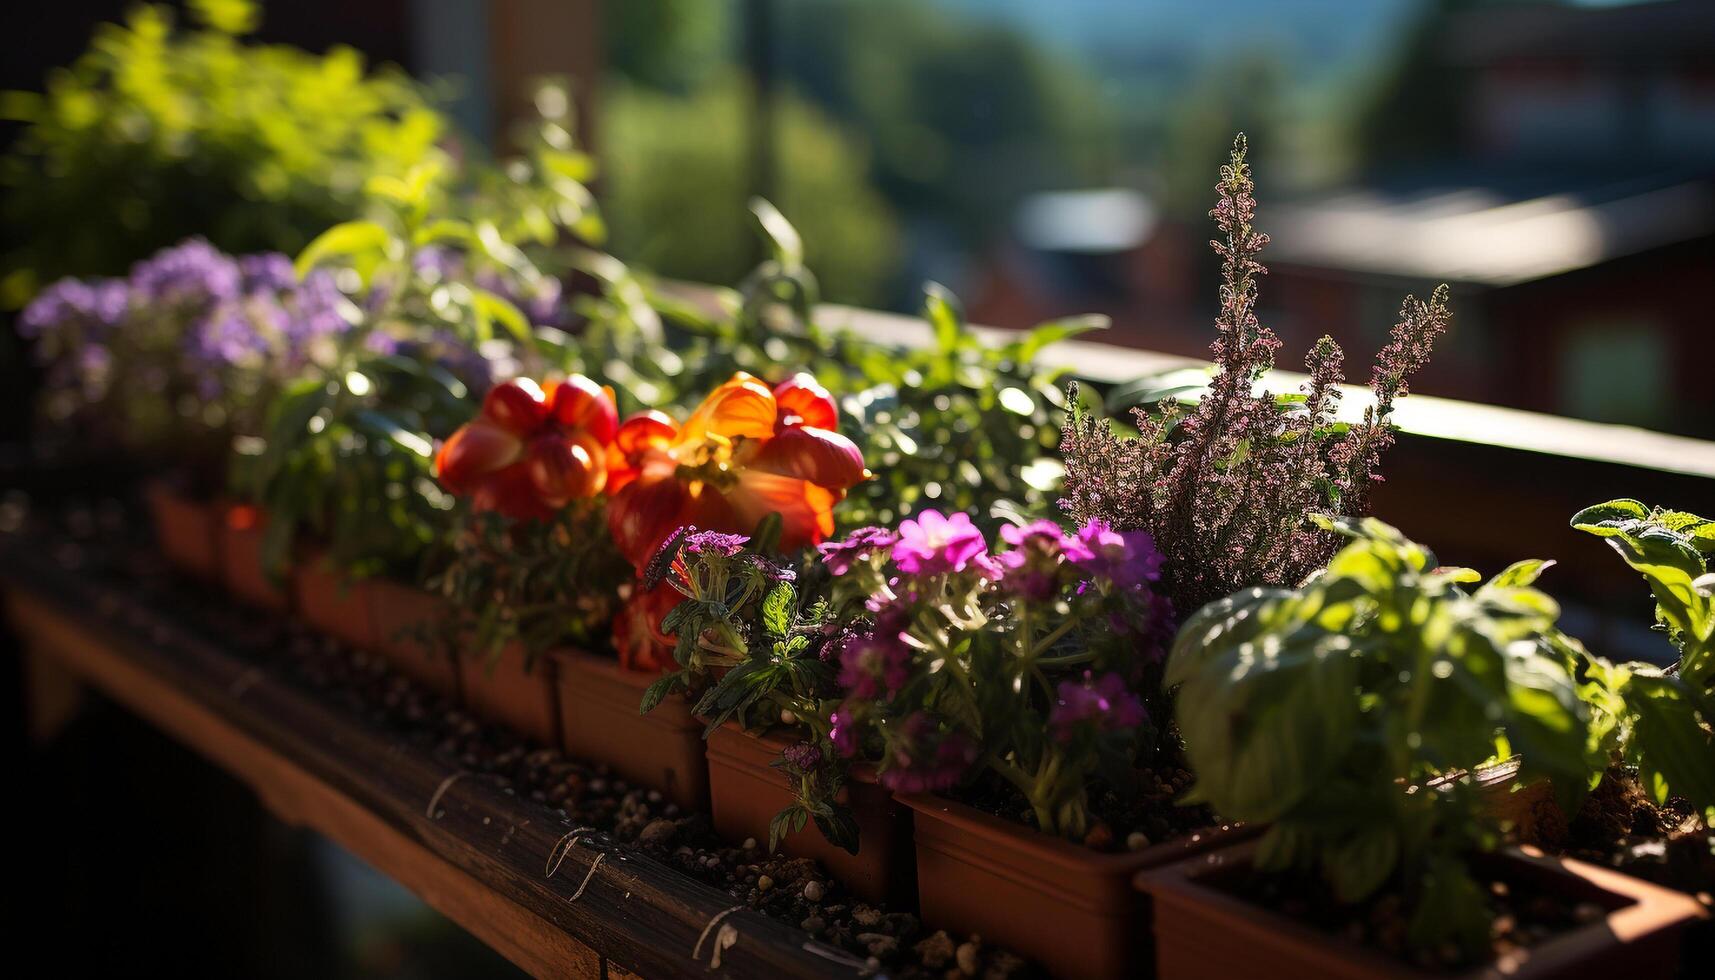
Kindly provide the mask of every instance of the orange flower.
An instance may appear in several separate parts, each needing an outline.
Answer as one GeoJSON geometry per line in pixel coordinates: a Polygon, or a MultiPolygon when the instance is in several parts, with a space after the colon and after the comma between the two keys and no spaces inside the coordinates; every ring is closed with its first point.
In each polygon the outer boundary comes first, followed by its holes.
{"type": "Polygon", "coordinates": [[[779,513],[783,520],[780,548],[790,550],[818,543],[833,532],[832,508],[852,485],[870,476],[857,446],[836,431],[837,411],[829,393],[808,374],[800,374],[773,388],[741,371],[711,393],[681,426],[660,412],[647,412],[627,420],[615,436],[608,457],[609,527],[617,546],[635,567],[642,568],[671,533],[683,525],[734,533],[749,533],[769,513],[779,513]]]}
{"type": "Polygon", "coordinates": [[[661,624],[666,615],[682,600],[682,596],[668,584],[660,583],[652,590],[644,591],[639,587],[614,617],[612,639],[622,667],[629,670],[660,672],[673,664],[674,639],[661,631],[661,624]]]}
{"type": "Polygon", "coordinates": [[[435,474],[450,493],[470,499],[477,510],[494,510],[517,519],[550,519],[574,499],[592,498],[606,487],[608,450],[614,440],[618,421],[612,391],[576,374],[563,382],[550,382],[545,389],[529,379],[515,379],[498,384],[488,392],[479,415],[454,433],[436,455],[435,474]]]}

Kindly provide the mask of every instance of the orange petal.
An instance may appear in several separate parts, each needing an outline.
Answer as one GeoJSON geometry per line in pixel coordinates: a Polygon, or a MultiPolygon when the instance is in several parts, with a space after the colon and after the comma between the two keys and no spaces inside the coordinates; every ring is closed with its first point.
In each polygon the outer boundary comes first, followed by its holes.
{"type": "Polygon", "coordinates": [[[527,456],[528,468],[532,484],[545,505],[557,509],[562,508],[573,499],[586,499],[599,493],[605,480],[605,457],[591,455],[585,444],[556,435],[539,437],[532,443],[527,456]]]}
{"type": "Polygon", "coordinates": [[[684,484],[670,476],[666,478],[634,480],[610,498],[607,510],[610,535],[623,556],[637,569],[642,569],[650,560],[663,541],[680,527],[689,523],[686,512],[691,499],[684,484]]]}
{"type": "Polygon", "coordinates": [[[658,672],[667,668],[673,661],[674,638],[661,630],[661,622],[682,598],[671,586],[663,583],[648,592],[638,591],[616,614],[612,630],[612,638],[622,666],[631,670],[658,672]]]}
{"type": "Polygon", "coordinates": [[[802,425],[831,430],[837,427],[837,408],[829,392],[810,374],[801,372],[775,386],[773,393],[776,400],[780,423],[784,425],[802,425]]]}
{"type": "Polygon", "coordinates": [[[574,374],[554,387],[551,398],[552,416],[560,426],[573,431],[587,431],[604,446],[613,441],[618,427],[617,411],[610,392],[583,375],[574,374]]]}
{"type": "Polygon", "coordinates": [[[819,428],[794,426],[784,429],[763,445],[748,462],[749,468],[800,479],[828,488],[843,490],[869,477],[861,452],[851,440],[836,432],[819,428]]]}
{"type": "Polygon", "coordinates": [[[686,442],[700,442],[712,434],[728,438],[745,437],[764,440],[774,433],[777,410],[772,391],[758,379],[744,372],[739,372],[709,395],[687,420],[680,438],[686,442]]]}
{"type": "Polygon", "coordinates": [[[832,508],[844,496],[842,492],[827,489],[801,479],[750,469],[741,473],[737,485],[725,495],[726,502],[732,507],[739,530],[747,532],[770,513],[780,513],[783,522],[780,549],[787,552],[825,541],[833,532],[832,508]]]}
{"type": "Polygon", "coordinates": [[[440,448],[435,461],[435,474],[448,491],[456,495],[468,494],[481,477],[519,461],[524,452],[524,440],[510,430],[492,422],[484,415],[458,429],[440,448]]]}
{"type": "Polygon", "coordinates": [[[536,382],[527,378],[515,378],[494,385],[485,396],[481,413],[488,421],[517,435],[531,435],[547,421],[550,409],[546,396],[536,382]]]}
{"type": "Polygon", "coordinates": [[[517,520],[552,520],[558,509],[547,504],[538,493],[530,474],[530,466],[527,460],[520,461],[480,478],[470,497],[473,509],[477,511],[494,511],[517,520]]]}

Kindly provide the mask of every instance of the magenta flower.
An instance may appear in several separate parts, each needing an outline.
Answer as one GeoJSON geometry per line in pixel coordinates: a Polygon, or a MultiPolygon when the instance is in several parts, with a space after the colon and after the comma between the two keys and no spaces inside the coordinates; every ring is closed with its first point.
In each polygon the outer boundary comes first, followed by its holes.
{"type": "Polygon", "coordinates": [[[903,686],[909,678],[910,650],[903,642],[899,631],[883,632],[879,626],[876,632],[852,637],[845,642],[840,654],[841,668],[838,681],[849,697],[865,700],[873,700],[879,697],[889,697],[903,686]]]}
{"type": "Polygon", "coordinates": [[[1097,732],[1104,733],[1133,728],[1143,723],[1146,713],[1138,696],[1131,691],[1124,678],[1119,673],[1109,672],[1092,682],[1091,672],[1086,671],[1082,682],[1062,681],[1058,687],[1056,703],[1050,714],[1049,725],[1056,739],[1063,743],[1071,741],[1078,725],[1093,724],[1097,732]]]}
{"type": "Polygon", "coordinates": [[[1143,531],[1117,532],[1105,522],[1093,519],[1064,543],[1065,556],[1069,561],[1093,577],[1107,579],[1120,589],[1137,589],[1159,579],[1163,558],[1156,549],[1151,535],[1143,531]]]}
{"type": "Polygon", "coordinates": [[[750,539],[744,535],[723,533],[714,531],[696,531],[684,537],[683,552],[708,558],[723,557],[731,557],[737,554],[750,539]]]}
{"type": "Polygon", "coordinates": [[[1059,527],[1051,521],[1039,520],[1024,526],[1007,525],[1001,529],[1001,536],[1012,548],[995,556],[1002,570],[999,581],[1006,592],[1030,601],[1047,601],[1058,590],[1064,545],[1064,539],[1059,527]]]}
{"type": "Polygon", "coordinates": [[[959,511],[948,517],[936,511],[927,510],[899,525],[897,543],[893,546],[892,557],[901,571],[914,575],[929,575],[961,572],[986,551],[986,541],[967,515],[959,511]]]}
{"type": "Polygon", "coordinates": [[[893,547],[899,537],[892,531],[882,527],[868,526],[853,531],[843,540],[826,542],[817,546],[818,553],[833,575],[838,576],[848,574],[853,564],[867,557],[872,553],[893,547]]]}
{"type": "Polygon", "coordinates": [[[934,792],[953,788],[975,761],[978,754],[976,744],[962,732],[941,732],[925,713],[917,712],[902,722],[899,737],[890,741],[891,764],[878,774],[879,783],[892,791],[906,793],[934,792]]]}

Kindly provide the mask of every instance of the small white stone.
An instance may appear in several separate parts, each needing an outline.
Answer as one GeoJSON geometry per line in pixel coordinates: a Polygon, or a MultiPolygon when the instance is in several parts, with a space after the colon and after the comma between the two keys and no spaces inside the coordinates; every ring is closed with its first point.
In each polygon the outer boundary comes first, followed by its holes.
{"type": "Polygon", "coordinates": [[[815,880],[811,880],[805,884],[803,891],[803,898],[810,902],[818,902],[822,900],[825,893],[824,888],[821,882],[815,880]]]}
{"type": "Polygon", "coordinates": [[[1147,835],[1139,831],[1134,831],[1127,836],[1126,841],[1126,846],[1129,851],[1139,851],[1149,846],[1151,842],[1147,835]]]}
{"type": "Polygon", "coordinates": [[[742,844],[742,848],[747,851],[754,850],[757,848],[757,840],[753,837],[747,837],[742,844]]]}

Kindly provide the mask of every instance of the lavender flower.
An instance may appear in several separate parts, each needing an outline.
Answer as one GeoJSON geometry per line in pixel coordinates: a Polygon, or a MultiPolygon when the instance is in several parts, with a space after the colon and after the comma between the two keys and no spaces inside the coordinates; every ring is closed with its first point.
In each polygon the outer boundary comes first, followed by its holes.
{"type": "Polygon", "coordinates": [[[129,288],[123,280],[109,279],[84,280],[67,278],[54,283],[42,291],[21,313],[18,320],[19,335],[29,339],[40,338],[50,333],[75,328],[82,331],[85,338],[104,338],[124,319],[129,303],[129,288]]]}
{"type": "Polygon", "coordinates": [[[902,522],[898,531],[898,540],[893,547],[892,558],[901,571],[914,575],[948,574],[963,571],[979,556],[986,553],[986,541],[965,513],[954,513],[949,517],[933,510],[926,510],[917,515],[916,519],[902,522]]]}
{"type": "Polygon", "coordinates": [[[1221,234],[1213,246],[1222,261],[1221,305],[1211,350],[1216,369],[1207,392],[1190,411],[1168,401],[1155,414],[1136,408],[1137,439],[1118,436],[1106,421],[1075,409],[1063,428],[1061,448],[1067,468],[1061,506],[1078,521],[1102,520],[1120,531],[1148,530],[1166,559],[1167,589],[1178,609],[1190,610],[1251,585],[1296,585],[1333,555],[1335,537],[1309,524],[1311,512],[1361,515],[1392,434],[1387,421],[1396,397],[1406,393],[1408,377],[1425,364],[1433,342],[1449,323],[1446,287],[1438,288],[1427,303],[1407,297],[1387,348],[1380,353],[1371,383],[1377,405],[1343,435],[1334,426],[1344,356],[1330,338],[1319,340],[1305,360],[1311,379],[1292,408],[1256,386],[1272,367],[1280,341],[1256,316],[1260,276],[1267,272],[1259,257],[1269,238],[1257,229],[1255,189],[1241,133],[1217,184],[1218,202],[1210,213],[1221,234]]]}
{"type": "Polygon", "coordinates": [[[243,292],[243,277],[238,263],[200,238],[192,238],[177,246],[164,250],[134,266],[131,275],[132,288],[149,303],[160,305],[208,305],[236,298],[243,292]]]}
{"type": "Polygon", "coordinates": [[[826,542],[817,546],[817,550],[823,562],[834,576],[848,575],[854,563],[882,550],[891,549],[898,540],[898,535],[889,529],[873,526],[866,526],[853,531],[843,540],[826,542]]]}
{"type": "Polygon", "coordinates": [[[1130,690],[1123,677],[1117,673],[1109,672],[1092,681],[1091,672],[1086,671],[1082,682],[1064,681],[1058,686],[1056,703],[1050,714],[1049,724],[1055,738],[1063,743],[1070,742],[1079,726],[1091,725],[1099,733],[1125,730],[1142,725],[1146,716],[1141,700],[1130,690]]]}

